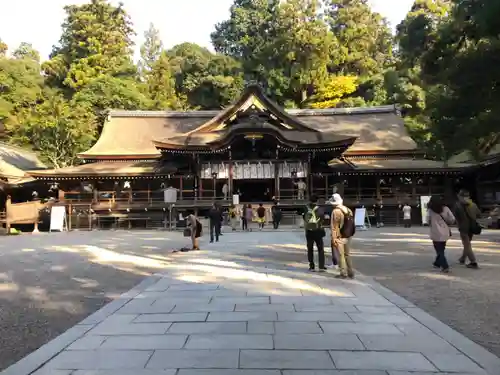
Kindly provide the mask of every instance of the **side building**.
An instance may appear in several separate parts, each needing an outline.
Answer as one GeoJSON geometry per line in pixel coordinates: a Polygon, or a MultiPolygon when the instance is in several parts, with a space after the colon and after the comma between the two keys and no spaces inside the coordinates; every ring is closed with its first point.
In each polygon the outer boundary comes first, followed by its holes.
{"type": "Polygon", "coordinates": [[[463,163],[451,164],[427,159],[407,133],[402,120],[394,106],[344,109],[308,110],[285,110],[269,99],[257,85],[249,85],[236,102],[222,111],[190,111],[186,112],[154,111],[111,111],[99,139],[91,149],[79,155],[85,164],[74,167],[53,170],[33,171],[29,174],[36,179],[59,185],[61,202],[76,205],[90,205],[94,211],[111,210],[130,212],[134,210],[164,210],[163,188],[174,187],[178,192],[177,209],[208,208],[215,199],[228,206],[234,194],[238,194],[241,203],[270,202],[274,196],[284,208],[295,209],[303,206],[308,195],[313,193],[326,201],[336,187],[349,206],[369,206],[382,199],[384,206],[394,208],[406,202],[417,206],[421,195],[452,195],[457,186],[467,185],[475,169],[475,165],[463,163]],[[305,186],[305,197],[301,195],[300,186],[305,186]]]}

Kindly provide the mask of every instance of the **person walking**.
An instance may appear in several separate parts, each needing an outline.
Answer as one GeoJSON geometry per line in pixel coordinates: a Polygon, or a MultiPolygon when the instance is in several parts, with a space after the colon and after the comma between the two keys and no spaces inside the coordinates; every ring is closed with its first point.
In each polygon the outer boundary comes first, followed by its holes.
{"type": "Polygon", "coordinates": [[[353,279],[355,275],[352,263],[351,254],[351,239],[355,233],[355,227],[354,216],[351,210],[347,207],[343,205],[343,200],[338,193],[332,195],[331,203],[333,207],[330,224],[331,228],[332,244],[332,249],[336,248],[339,257],[338,261],[340,274],[335,277],[340,278],[349,278],[353,279]]]}
{"type": "Polygon", "coordinates": [[[433,242],[433,245],[436,252],[436,257],[433,266],[440,269],[445,273],[449,273],[449,265],[445,253],[447,240],[451,237],[451,231],[450,227],[455,221],[455,217],[449,208],[445,206],[441,198],[437,196],[432,196],[428,204],[427,222],[428,222],[430,230],[430,238],[433,242]]]}
{"type": "Polygon", "coordinates": [[[201,223],[193,212],[191,211],[186,218],[186,222],[191,234],[192,248],[194,250],[200,250],[199,245],[199,239],[202,235],[202,225],[201,223]]]}
{"type": "Polygon", "coordinates": [[[322,220],[324,216],[323,210],[317,205],[317,196],[311,195],[309,203],[304,214],[304,223],[307,246],[307,251],[310,271],[315,271],[314,254],[314,245],[315,243],[318,250],[319,272],[326,272],[325,262],[324,245],[323,237],[326,235],[322,225],[322,220]]]}
{"type": "Polygon", "coordinates": [[[271,211],[272,215],[273,227],[274,229],[278,229],[282,218],[282,214],[281,210],[277,201],[275,201],[272,207],[271,211]]]}
{"type": "Polygon", "coordinates": [[[231,204],[229,208],[229,218],[230,224],[232,231],[236,231],[236,230],[238,223],[238,211],[237,207],[233,204],[231,204]]]}
{"type": "Polygon", "coordinates": [[[260,203],[258,208],[257,209],[257,219],[259,227],[259,230],[262,230],[264,227],[266,219],[265,217],[266,215],[266,209],[264,208],[262,203],[260,203]]]}
{"type": "Polygon", "coordinates": [[[378,228],[382,227],[383,226],[382,217],[382,210],[383,206],[382,201],[380,198],[373,206],[373,210],[375,218],[376,226],[378,228]]]}
{"type": "Polygon", "coordinates": [[[246,208],[244,213],[246,225],[246,231],[250,231],[252,230],[251,225],[253,218],[253,210],[251,204],[248,204],[246,208]]]}
{"type": "Polygon", "coordinates": [[[218,205],[217,203],[214,203],[208,214],[209,218],[210,226],[210,243],[214,243],[214,233],[216,242],[218,242],[221,231],[221,224],[223,219],[222,215],[222,211],[218,205]]]}
{"type": "Polygon", "coordinates": [[[405,229],[406,228],[411,228],[411,213],[412,209],[410,205],[407,203],[406,202],[402,209],[403,215],[403,220],[405,229]]]}
{"type": "Polygon", "coordinates": [[[466,267],[473,269],[477,269],[479,268],[476,257],[472,248],[472,240],[474,235],[479,235],[481,232],[481,228],[476,220],[480,217],[481,213],[478,207],[470,198],[469,192],[462,189],[458,195],[458,200],[454,208],[454,213],[459,231],[463,247],[463,251],[462,255],[459,259],[459,263],[463,265],[465,264],[467,259],[470,260],[466,267]]]}

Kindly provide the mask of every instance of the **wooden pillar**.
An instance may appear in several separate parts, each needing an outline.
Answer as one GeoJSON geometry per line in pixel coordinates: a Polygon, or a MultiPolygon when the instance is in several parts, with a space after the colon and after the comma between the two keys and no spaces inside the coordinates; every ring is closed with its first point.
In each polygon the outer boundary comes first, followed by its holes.
{"type": "Polygon", "coordinates": [[[305,198],[309,198],[313,193],[314,195],[313,188],[312,177],[311,173],[312,155],[310,151],[308,154],[306,169],[305,174],[306,172],[307,189],[305,198]]]}
{"type": "Polygon", "coordinates": [[[228,156],[229,156],[228,167],[228,183],[227,181],[228,187],[228,198],[232,204],[232,202],[233,188],[233,168],[232,153],[231,149],[229,149],[228,156]]]}
{"type": "Polygon", "coordinates": [[[380,178],[378,175],[376,178],[376,199],[378,200],[382,199],[380,188],[380,178]]]}
{"type": "Polygon", "coordinates": [[[182,175],[180,176],[179,177],[179,200],[182,200],[183,196],[183,179],[182,175]]]}
{"type": "Polygon", "coordinates": [[[60,188],[58,190],[58,200],[61,202],[65,200],[65,191],[60,188]]]}
{"type": "Polygon", "coordinates": [[[418,177],[413,177],[412,180],[412,191],[411,200],[414,202],[416,202],[418,198],[417,195],[417,181],[418,177]]]}
{"type": "Polygon", "coordinates": [[[326,174],[325,176],[324,174],[325,184],[325,199],[328,200],[330,196],[329,186],[328,181],[328,174],[326,174]]]}
{"type": "Polygon", "coordinates": [[[147,198],[148,204],[151,204],[151,194],[150,181],[148,181],[147,186],[147,198]]]}
{"type": "Polygon", "coordinates": [[[357,190],[357,199],[356,199],[358,203],[361,202],[361,179],[359,175],[356,176],[357,190]]]}
{"type": "Polygon", "coordinates": [[[274,165],[274,169],[275,187],[275,195],[278,200],[280,199],[280,188],[279,169],[280,165],[279,162],[275,162],[274,165]]]}

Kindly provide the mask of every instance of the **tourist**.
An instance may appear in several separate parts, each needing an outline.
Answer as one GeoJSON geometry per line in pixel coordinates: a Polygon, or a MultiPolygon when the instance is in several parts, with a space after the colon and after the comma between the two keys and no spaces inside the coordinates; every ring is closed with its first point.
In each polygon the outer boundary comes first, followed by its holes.
{"type": "Polygon", "coordinates": [[[282,218],[282,214],[281,210],[277,201],[275,201],[273,205],[271,210],[272,215],[273,227],[274,229],[278,229],[282,218]]]}
{"type": "Polygon", "coordinates": [[[410,205],[407,203],[406,202],[402,209],[403,215],[403,220],[405,229],[406,228],[411,228],[411,213],[412,209],[410,205]]]}
{"type": "Polygon", "coordinates": [[[304,200],[305,198],[305,193],[307,186],[305,182],[301,180],[294,184],[297,186],[298,192],[298,200],[304,200]]]}
{"type": "Polygon", "coordinates": [[[218,242],[221,231],[221,225],[223,218],[222,211],[217,202],[215,202],[209,212],[208,217],[209,215],[210,231],[210,243],[214,243],[214,233],[216,242],[218,242]]]}
{"type": "Polygon", "coordinates": [[[242,231],[244,231],[248,230],[248,223],[246,218],[247,204],[244,204],[241,213],[241,217],[242,231]]]}
{"type": "Polygon", "coordinates": [[[238,224],[238,208],[233,204],[231,204],[229,208],[229,220],[232,231],[236,231],[236,228],[238,224]]]}
{"type": "Polygon", "coordinates": [[[191,212],[188,212],[188,216],[186,217],[186,221],[187,225],[191,232],[192,249],[195,250],[200,250],[199,245],[199,238],[201,237],[202,233],[202,225],[201,223],[196,216],[193,211],[189,211],[191,212]]]}
{"type": "Polygon", "coordinates": [[[264,227],[266,219],[266,209],[264,208],[262,203],[260,203],[258,208],[257,209],[257,219],[259,227],[259,230],[262,230],[264,227]]]}
{"type": "Polygon", "coordinates": [[[253,210],[251,204],[248,204],[246,208],[244,213],[246,226],[246,231],[251,231],[251,225],[253,218],[253,210]]]}
{"type": "Polygon", "coordinates": [[[227,200],[228,199],[229,189],[227,182],[226,184],[225,182],[222,188],[223,198],[225,200],[227,200]]]}
{"type": "Polygon", "coordinates": [[[380,198],[373,206],[373,210],[375,218],[376,226],[378,228],[382,227],[383,226],[382,219],[382,213],[381,211],[383,207],[382,201],[380,198]]]}
{"type": "Polygon", "coordinates": [[[451,231],[450,226],[455,222],[455,218],[450,209],[445,206],[441,198],[437,196],[432,196],[428,204],[427,220],[430,230],[430,238],[433,242],[436,253],[436,257],[433,266],[436,268],[440,268],[442,272],[447,273],[449,272],[449,265],[445,253],[447,240],[451,237],[451,231]]]}
{"type": "Polygon", "coordinates": [[[481,233],[481,228],[477,222],[477,220],[481,213],[478,207],[470,198],[469,192],[465,190],[461,190],[458,195],[458,200],[454,208],[454,213],[463,246],[463,251],[462,255],[459,259],[459,263],[463,265],[468,258],[469,262],[466,267],[473,269],[479,269],[478,265],[471,243],[473,236],[481,233]]]}
{"type": "Polygon", "coordinates": [[[340,278],[354,278],[354,270],[352,265],[351,252],[351,239],[355,233],[355,226],[353,213],[349,208],[343,205],[343,200],[339,194],[333,194],[331,202],[333,208],[330,222],[332,247],[336,249],[339,257],[339,268],[340,274],[335,277],[340,278]]]}
{"type": "Polygon", "coordinates": [[[318,200],[316,196],[310,196],[310,202],[304,215],[304,223],[307,246],[308,259],[309,263],[309,271],[315,271],[314,254],[314,243],[317,247],[318,253],[319,271],[322,272],[326,271],[325,263],[324,244],[323,237],[326,235],[322,225],[322,220],[324,216],[323,209],[317,205],[317,200],[318,200]]]}

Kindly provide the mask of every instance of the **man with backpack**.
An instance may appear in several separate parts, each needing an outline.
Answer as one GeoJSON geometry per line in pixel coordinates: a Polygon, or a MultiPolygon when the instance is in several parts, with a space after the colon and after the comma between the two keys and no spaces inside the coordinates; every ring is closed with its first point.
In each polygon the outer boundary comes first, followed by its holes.
{"type": "Polygon", "coordinates": [[[325,264],[324,243],[323,238],[325,235],[325,231],[323,228],[322,223],[324,215],[323,209],[317,205],[317,196],[311,196],[310,201],[306,209],[304,216],[304,224],[306,237],[309,266],[310,272],[315,270],[314,255],[313,248],[315,243],[318,250],[319,272],[325,272],[326,270],[325,264]]]}
{"type": "Polygon", "coordinates": [[[339,265],[340,273],[336,278],[354,278],[354,271],[352,265],[352,261],[350,252],[351,240],[355,233],[355,227],[354,216],[351,210],[347,207],[343,205],[343,200],[339,194],[334,194],[330,202],[333,206],[331,218],[331,227],[332,245],[335,246],[338,251],[339,259],[339,265]]]}
{"type": "Polygon", "coordinates": [[[472,248],[471,242],[474,235],[480,235],[482,229],[476,220],[480,217],[481,212],[477,205],[470,199],[470,195],[468,191],[461,189],[458,195],[458,200],[454,208],[454,213],[463,246],[462,256],[458,259],[460,264],[465,265],[467,258],[470,262],[465,267],[472,269],[477,269],[479,268],[476,257],[472,248]]]}

